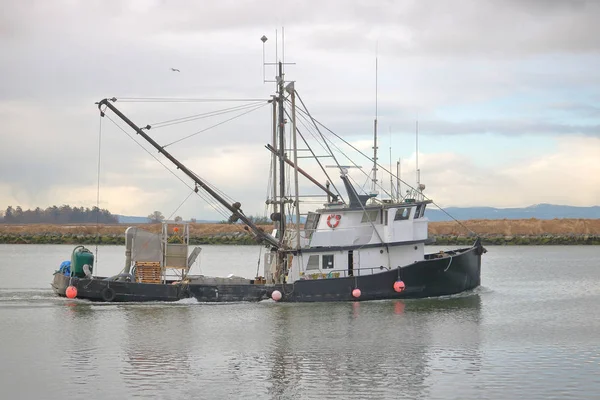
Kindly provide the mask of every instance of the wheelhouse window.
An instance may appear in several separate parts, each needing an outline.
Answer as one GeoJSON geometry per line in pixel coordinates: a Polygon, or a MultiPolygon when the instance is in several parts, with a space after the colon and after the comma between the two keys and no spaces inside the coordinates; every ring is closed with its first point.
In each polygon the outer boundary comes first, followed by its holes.
{"type": "Polygon", "coordinates": [[[417,219],[417,218],[421,218],[422,214],[422,209],[424,209],[424,204],[419,204],[416,208],[415,214],[414,218],[417,219]]]}
{"type": "Polygon", "coordinates": [[[417,219],[417,218],[421,218],[423,217],[425,212],[426,204],[419,204],[416,209],[414,218],[417,219]]]}
{"type": "Polygon", "coordinates": [[[408,220],[410,217],[410,213],[411,207],[403,207],[397,209],[394,221],[403,220],[408,220]]]}
{"type": "Polygon", "coordinates": [[[309,258],[307,265],[306,270],[318,270],[319,268],[319,256],[317,255],[310,255],[309,258]]]}
{"type": "Polygon", "coordinates": [[[363,217],[362,215],[361,223],[376,222],[377,222],[378,214],[379,214],[379,210],[369,210],[363,212],[363,217]]]}
{"type": "Polygon", "coordinates": [[[323,255],[322,258],[322,269],[333,269],[334,267],[334,255],[323,255]]]}

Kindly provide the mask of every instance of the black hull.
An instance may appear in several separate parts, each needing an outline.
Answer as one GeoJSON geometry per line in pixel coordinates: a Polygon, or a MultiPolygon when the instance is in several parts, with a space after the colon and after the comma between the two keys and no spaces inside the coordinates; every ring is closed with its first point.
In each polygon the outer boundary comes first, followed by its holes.
{"type": "Polygon", "coordinates": [[[221,284],[217,285],[197,284],[151,284],[104,280],[100,278],[90,279],[70,278],[58,273],[54,275],[52,286],[57,295],[66,296],[66,289],[71,284],[77,288],[77,298],[95,301],[127,302],[176,301],[187,298],[194,298],[201,302],[237,302],[258,301],[270,298],[272,292],[277,289],[283,294],[281,302],[359,301],[389,299],[410,299],[450,295],[473,289],[480,285],[481,256],[485,249],[478,243],[471,248],[458,250],[440,258],[430,255],[425,260],[399,268],[369,275],[339,278],[297,281],[292,284],[267,285],[263,284],[221,284]],[[397,280],[402,280],[407,288],[401,293],[395,292],[393,286],[397,280]],[[361,292],[360,298],[354,298],[351,293],[357,287],[361,292]]]}

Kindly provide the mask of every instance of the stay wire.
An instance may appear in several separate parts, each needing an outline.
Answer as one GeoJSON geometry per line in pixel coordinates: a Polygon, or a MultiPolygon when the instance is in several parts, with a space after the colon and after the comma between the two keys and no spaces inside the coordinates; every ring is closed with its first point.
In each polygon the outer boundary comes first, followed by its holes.
{"type": "Polygon", "coordinates": [[[167,219],[167,220],[171,220],[173,216],[183,205],[189,198],[191,195],[195,193],[195,192],[194,188],[188,195],[180,204],[171,214],[167,219]]]}
{"type": "Polygon", "coordinates": [[[188,122],[220,115],[244,109],[251,108],[258,105],[263,103],[261,102],[254,102],[248,104],[217,110],[212,111],[174,119],[151,123],[149,124],[153,130],[160,129],[165,127],[188,122]]]}
{"type": "MultiPolygon", "coordinates": [[[[338,194],[338,198],[341,199],[342,197],[340,193],[327,172],[326,172],[325,168],[314,153],[308,142],[297,126],[296,127],[297,132],[309,150],[324,174],[327,178],[331,184],[334,190],[338,194]]],[[[326,153],[327,150],[321,143],[315,135],[311,132],[310,128],[303,123],[302,119],[299,119],[299,121],[307,130],[313,137],[318,144],[323,148],[326,153]]],[[[285,112],[289,119],[291,118],[287,110],[285,112]]]]}
{"type": "Polygon", "coordinates": [[[196,132],[174,141],[161,147],[165,148],[169,146],[180,142],[187,139],[204,132],[208,130],[224,124],[240,117],[249,113],[257,110],[263,107],[269,103],[260,104],[260,105],[242,113],[211,126],[196,132]]]}
{"type": "MultiPolygon", "coordinates": [[[[424,199],[428,200],[450,218],[462,227],[467,231],[479,237],[479,234],[468,227],[455,218],[444,209],[440,206],[434,201],[425,195],[421,193],[424,199]]],[[[315,123],[319,125],[339,139],[354,150],[372,162],[374,160],[359,150],[354,146],[342,138],[330,129],[320,122],[314,118],[315,123]]],[[[401,178],[397,177],[383,166],[377,164],[382,170],[391,175],[410,188],[416,190],[413,186],[405,182],[401,178]]],[[[302,109],[300,112],[304,112],[302,109]]]]}
{"type": "Polygon", "coordinates": [[[98,276],[98,253],[99,231],[99,220],[100,210],[99,206],[100,190],[100,182],[101,160],[101,150],[102,128],[102,114],[100,114],[99,119],[98,144],[98,151],[97,174],[97,191],[96,206],[97,210],[96,221],[95,259],[96,272],[96,276],[98,276]]]}
{"type": "Polygon", "coordinates": [[[194,102],[242,102],[263,101],[267,101],[270,99],[252,98],[240,98],[238,99],[234,98],[228,99],[206,98],[177,98],[155,97],[157,98],[149,97],[117,97],[117,100],[121,102],[145,102],[166,103],[173,102],[171,103],[194,102]]]}
{"type": "MultiPolygon", "coordinates": [[[[109,116],[106,113],[105,116],[107,118],[118,128],[140,147],[160,164],[187,187],[191,190],[195,190],[186,182],[174,172],[170,169],[153,154],[141,144],[124,129],[109,116]]],[[[207,202],[213,209],[224,217],[228,218],[228,215],[223,213],[223,212],[214,206],[214,204],[209,201],[199,192],[197,192],[198,196],[207,202]]]]}
{"type": "MultiPolygon", "coordinates": [[[[330,139],[328,138],[324,135],[322,135],[324,141],[328,142],[331,146],[335,148],[341,155],[351,163],[353,164],[353,166],[358,168],[358,164],[355,162],[330,139]]],[[[371,176],[361,169],[359,169],[360,171],[366,178],[365,184],[361,185],[363,186],[359,186],[364,192],[364,187],[366,183],[369,179],[370,177],[371,176]]],[[[377,185],[384,193],[391,197],[391,196],[383,186],[379,185],[377,185]]],[[[306,119],[307,117],[303,116],[302,117],[306,119]]],[[[358,185],[357,181],[355,183],[358,185]]],[[[365,154],[360,153],[363,155],[365,154]]],[[[301,112],[303,112],[302,109],[301,112]]]]}

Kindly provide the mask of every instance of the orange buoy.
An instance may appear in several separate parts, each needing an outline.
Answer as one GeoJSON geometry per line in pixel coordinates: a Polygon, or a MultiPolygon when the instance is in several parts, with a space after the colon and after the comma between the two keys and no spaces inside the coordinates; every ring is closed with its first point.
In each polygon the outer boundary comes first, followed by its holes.
{"type": "Polygon", "coordinates": [[[274,301],[278,301],[281,300],[282,296],[282,293],[280,291],[276,290],[272,292],[271,296],[274,301]]]}
{"type": "Polygon", "coordinates": [[[399,280],[395,282],[393,286],[395,291],[399,293],[405,290],[405,284],[403,281],[399,280]]]}
{"type": "Polygon", "coordinates": [[[66,290],[66,297],[70,299],[72,299],[76,297],[77,295],[77,288],[73,286],[69,286],[66,290]]]}
{"type": "Polygon", "coordinates": [[[354,288],[352,292],[352,296],[355,298],[359,298],[361,295],[361,290],[357,288],[354,288]]]}

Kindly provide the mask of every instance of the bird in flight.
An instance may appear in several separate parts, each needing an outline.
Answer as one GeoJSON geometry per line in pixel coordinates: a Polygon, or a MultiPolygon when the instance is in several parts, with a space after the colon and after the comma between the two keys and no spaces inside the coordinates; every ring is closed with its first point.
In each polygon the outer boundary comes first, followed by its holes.
{"type": "Polygon", "coordinates": [[[172,68],[170,69],[174,72],[180,72],[180,70],[175,68],[172,68]]]}

